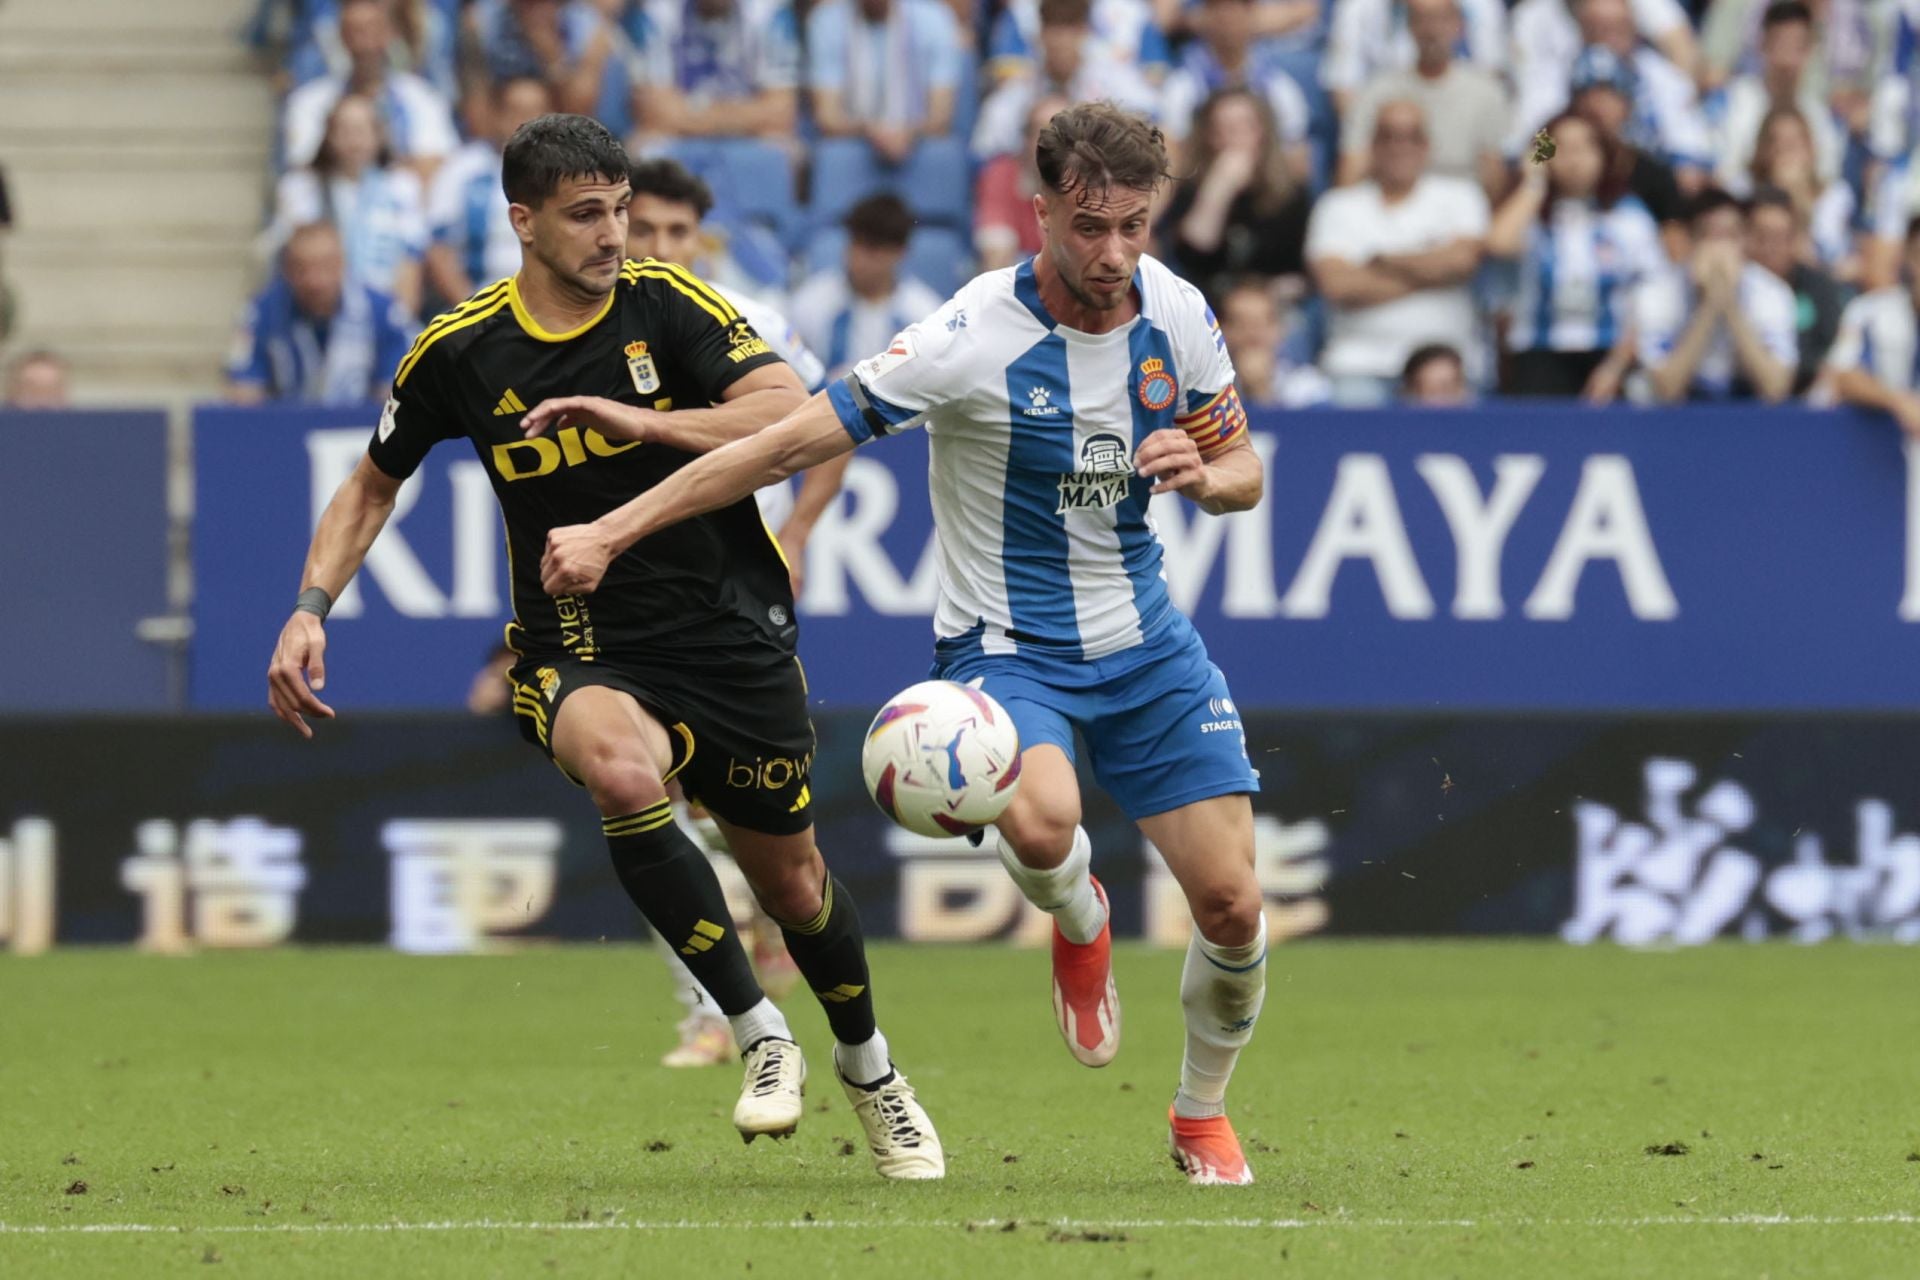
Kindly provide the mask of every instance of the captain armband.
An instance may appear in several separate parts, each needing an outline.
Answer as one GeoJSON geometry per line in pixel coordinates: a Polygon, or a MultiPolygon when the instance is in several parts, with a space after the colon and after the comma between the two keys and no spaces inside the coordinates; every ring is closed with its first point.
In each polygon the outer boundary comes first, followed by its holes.
{"type": "Polygon", "coordinates": [[[1247,415],[1236,388],[1230,385],[1207,402],[1177,417],[1174,422],[1196,444],[1203,460],[1210,460],[1227,449],[1248,431],[1247,415]]]}

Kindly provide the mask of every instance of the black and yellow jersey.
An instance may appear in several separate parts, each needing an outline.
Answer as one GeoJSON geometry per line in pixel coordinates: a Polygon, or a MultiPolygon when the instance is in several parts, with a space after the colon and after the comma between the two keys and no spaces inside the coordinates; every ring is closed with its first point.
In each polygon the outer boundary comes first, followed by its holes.
{"type": "Polygon", "coordinates": [[[372,462],[392,478],[409,477],[435,442],[463,437],[471,441],[490,478],[504,516],[515,618],[507,642],[522,653],[564,655],[590,660],[600,655],[708,666],[784,660],[794,652],[793,605],[785,563],[752,498],[663,530],[618,556],[593,595],[553,598],[541,590],[540,567],[548,530],[592,521],[661,481],[694,457],[659,444],[610,441],[594,430],[570,425],[527,440],[519,427],[523,413],[546,398],[586,394],[659,410],[708,407],[740,376],[779,359],[723,296],[680,267],[651,260],[628,260],[600,314],[568,333],[547,332],[528,313],[512,278],[490,286],[428,324],[396,371],[393,393],[368,448],[372,462]]]}

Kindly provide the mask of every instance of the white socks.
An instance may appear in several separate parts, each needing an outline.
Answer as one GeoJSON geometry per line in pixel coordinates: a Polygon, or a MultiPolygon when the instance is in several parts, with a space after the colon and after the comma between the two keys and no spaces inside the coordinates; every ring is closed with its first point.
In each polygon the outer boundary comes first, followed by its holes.
{"type": "Polygon", "coordinates": [[[1264,998],[1266,982],[1266,926],[1263,912],[1255,938],[1240,947],[1222,947],[1208,941],[1195,928],[1189,944],[1182,975],[1181,997],[1187,1031],[1180,1085],[1174,1101],[1175,1114],[1188,1119],[1224,1115],[1224,1097],[1239,1052],[1249,1041],[1264,998]]]}
{"type": "Polygon", "coordinates": [[[740,1014],[728,1017],[735,1041],[743,1053],[762,1039],[777,1038],[790,1041],[794,1038],[782,1013],[771,1001],[763,996],[757,1004],[740,1014]]]}
{"type": "Polygon", "coordinates": [[[886,1077],[892,1070],[887,1042],[883,1034],[876,1030],[870,1039],[860,1045],[836,1044],[834,1050],[835,1063],[842,1078],[856,1085],[872,1085],[886,1077]]]}
{"type": "Polygon", "coordinates": [[[1094,890],[1090,876],[1091,846],[1084,828],[1076,828],[1073,845],[1066,859],[1057,868],[1037,869],[1024,865],[1004,837],[997,837],[998,853],[1008,873],[1030,902],[1053,915],[1063,935],[1071,942],[1084,945],[1097,937],[1107,921],[1106,907],[1094,890]]]}
{"type": "Polygon", "coordinates": [[[717,1005],[694,976],[674,947],[657,931],[653,931],[653,939],[667,969],[674,988],[674,998],[683,1008],[687,1016],[719,1018],[724,1016],[717,1005]]]}

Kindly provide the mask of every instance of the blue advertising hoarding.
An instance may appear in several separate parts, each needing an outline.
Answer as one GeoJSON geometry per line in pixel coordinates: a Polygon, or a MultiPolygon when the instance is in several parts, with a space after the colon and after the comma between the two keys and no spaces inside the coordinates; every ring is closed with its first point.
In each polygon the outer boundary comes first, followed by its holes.
{"type": "MultiPolygon", "coordinates": [[[[1168,581],[1245,705],[1307,709],[1560,710],[1856,709],[1920,707],[1920,458],[1882,418],[1793,408],[1594,409],[1560,403],[1450,411],[1268,414],[1254,424],[1270,483],[1258,510],[1216,520],[1177,500],[1156,500],[1168,581]]],[[[292,599],[313,520],[362,452],[377,412],[203,410],[196,420],[199,485],[192,702],[206,708],[259,707],[267,655],[292,599]]],[[[341,708],[457,706],[507,614],[504,551],[485,469],[469,447],[450,443],[434,451],[330,625],[328,698],[341,708]]],[[[936,581],[921,432],[865,447],[848,471],[847,492],[808,544],[801,644],[818,704],[868,708],[927,672],[936,581]]]]}
{"type": "Polygon", "coordinates": [[[0,709],[19,711],[165,710],[169,705],[168,652],[135,634],[141,621],[168,613],[167,421],[159,411],[0,411],[0,441],[8,464],[0,470],[0,607],[0,709]]]}

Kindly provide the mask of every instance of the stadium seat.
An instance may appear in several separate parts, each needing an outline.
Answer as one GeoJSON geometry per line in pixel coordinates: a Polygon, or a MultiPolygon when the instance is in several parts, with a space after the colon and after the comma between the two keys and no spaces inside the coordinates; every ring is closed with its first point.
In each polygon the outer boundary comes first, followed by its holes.
{"type": "Polygon", "coordinates": [[[725,139],[674,141],[663,149],[702,177],[713,190],[717,211],[727,218],[757,222],[773,231],[782,241],[790,243],[800,226],[800,211],[793,197],[793,174],[788,155],[775,145],[752,139],[725,139]]]}
{"type": "Polygon", "coordinates": [[[851,207],[869,195],[891,189],[885,172],[875,160],[871,146],[864,139],[837,138],[822,140],[814,150],[810,218],[812,232],[817,235],[823,229],[837,226],[851,207]]]}
{"type": "Polygon", "coordinates": [[[954,229],[970,226],[970,189],[971,171],[965,146],[958,137],[928,138],[919,144],[904,166],[896,188],[914,211],[919,221],[954,229]]]}

